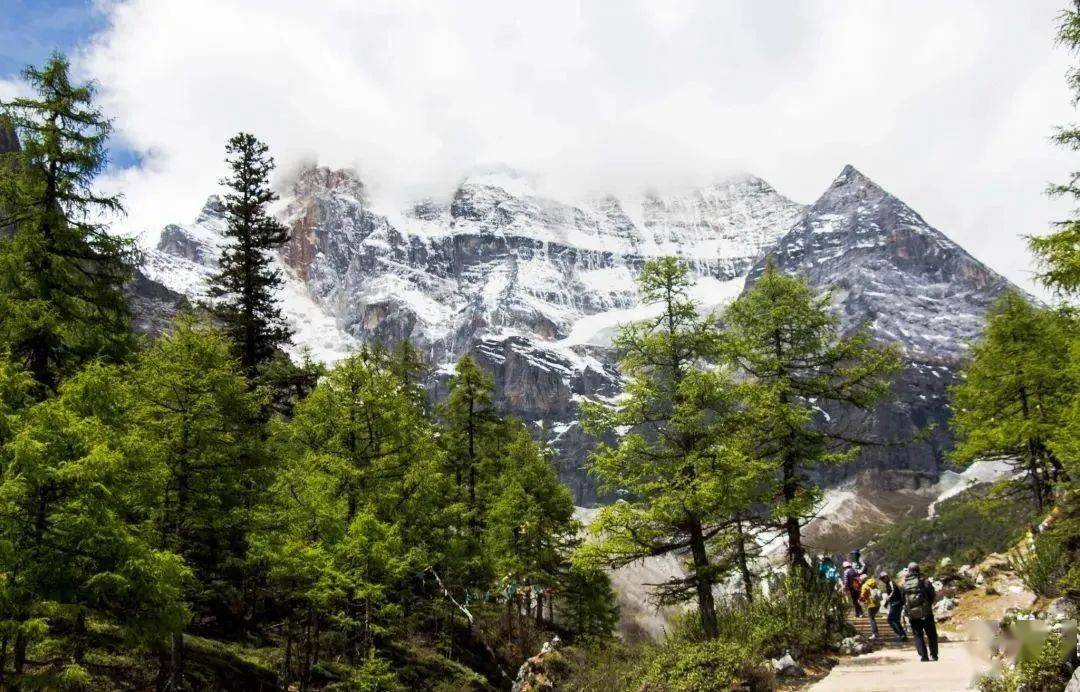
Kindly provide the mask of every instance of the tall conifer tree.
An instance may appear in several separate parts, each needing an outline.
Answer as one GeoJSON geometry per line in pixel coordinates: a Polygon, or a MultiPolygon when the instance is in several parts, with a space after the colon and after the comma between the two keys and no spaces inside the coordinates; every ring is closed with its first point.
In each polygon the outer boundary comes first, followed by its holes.
{"type": "Polygon", "coordinates": [[[696,599],[703,632],[711,638],[719,634],[712,588],[724,577],[716,563],[716,542],[755,500],[762,500],[766,466],[752,462],[743,452],[737,389],[726,369],[716,367],[718,338],[713,319],[701,317],[687,294],[691,284],[686,268],[672,257],[648,262],[639,280],[644,301],[663,306],[658,317],[623,327],[615,346],[624,354],[619,367],[629,380],[624,397],[614,409],[597,403],[584,406],[586,430],[596,435],[625,431],[617,445],[600,445],[590,459],[590,470],[600,478],[605,489],[627,491],[625,500],[603,508],[589,529],[600,539],[584,546],[578,556],[582,564],[624,565],[645,557],[688,549],[691,558],[688,577],[672,579],[657,591],[662,603],[696,599]]]}
{"type": "Polygon", "coordinates": [[[776,518],[787,539],[790,565],[808,566],[801,534],[802,524],[815,514],[821,491],[806,473],[816,465],[842,463],[852,459],[857,449],[818,415],[823,403],[868,408],[888,393],[893,375],[900,367],[899,353],[892,347],[880,348],[872,344],[864,330],[843,338],[838,331],[837,318],[829,312],[830,296],[816,296],[804,280],[779,273],[770,262],[761,277],[725,311],[723,349],[731,363],[749,376],[749,414],[755,418],[756,439],[753,457],[773,464],[777,473],[776,518]]]}
{"type": "Polygon", "coordinates": [[[131,348],[130,314],[121,288],[131,275],[133,255],[131,243],[109,234],[102,220],[123,210],[118,197],[99,194],[93,187],[94,179],[107,163],[106,143],[112,126],[94,105],[94,86],[71,84],[67,59],[55,53],[42,69],[28,68],[22,73],[34,94],[2,104],[3,116],[15,131],[21,146],[0,155],[1,228],[8,229],[0,240],[0,341],[6,343],[10,356],[24,364],[36,382],[38,398],[54,391],[62,378],[73,373],[80,363],[95,357],[120,358],[131,348]]]}
{"type": "Polygon", "coordinates": [[[280,272],[272,266],[271,252],[289,240],[287,229],[268,212],[268,205],[279,197],[269,187],[269,176],[275,165],[266,145],[249,133],[240,133],[229,140],[226,149],[229,175],[220,182],[230,188],[224,197],[227,226],[226,235],[231,241],[222,252],[219,272],[213,279],[211,295],[220,299],[214,310],[235,343],[244,372],[253,380],[279,347],[291,340],[291,332],[284,321],[273,292],[283,284],[280,272]]]}
{"type": "Polygon", "coordinates": [[[497,469],[489,468],[494,461],[497,441],[502,431],[502,421],[492,405],[492,377],[482,369],[471,356],[465,355],[458,362],[449,383],[450,393],[440,409],[445,428],[444,443],[464,508],[465,519],[472,533],[478,536],[483,520],[482,488],[497,469]]]}
{"type": "Polygon", "coordinates": [[[1036,507],[1042,510],[1050,499],[1052,484],[1064,477],[1063,465],[1047,444],[1063,424],[1062,417],[1071,391],[1069,379],[1061,375],[1067,371],[1069,345],[1066,337],[1071,321],[1051,310],[1035,308],[1020,294],[1010,291],[1001,297],[990,312],[982,338],[972,346],[971,358],[960,381],[950,392],[955,413],[951,423],[959,440],[952,457],[963,464],[982,459],[1002,459],[1016,466],[1029,487],[1036,507]]]}

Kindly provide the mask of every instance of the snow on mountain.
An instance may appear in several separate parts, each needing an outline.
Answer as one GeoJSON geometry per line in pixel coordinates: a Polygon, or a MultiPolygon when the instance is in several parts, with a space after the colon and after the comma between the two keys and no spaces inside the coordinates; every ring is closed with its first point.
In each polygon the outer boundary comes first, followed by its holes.
{"type": "MultiPolygon", "coordinates": [[[[590,498],[593,489],[579,468],[589,442],[576,422],[577,403],[584,397],[611,397],[619,384],[609,343],[619,324],[655,314],[656,306],[642,305],[634,281],[645,259],[673,253],[685,260],[699,280],[694,297],[711,309],[734,298],[754,260],[792,226],[803,209],[757,178],[742,176],[700,188],[624,201],[608,195],[574,205],[540,196],[527,178],[506,168],[466,176],[445,201],[421,200],[401,209],[382,209],[372,202],[363,183],[352,171],[310,167],[297,174],[276,209],[292,233],[280,256],[286,279],[281,298],[284,311],[297,332],[295,341],[323,360],[334,361],[363,341],[378,340],[392,344],[408,338],[424,350],[442,373],[464,352],[473,352],[494,375],[501,405],[527,421],[548,426],[570,460],[564,476],[574,481],[579,497],[590,498]]],[[[157,247],[148,251],[144,270],[150,279],[200,301],[225,240],[221,201],[212,196],[192,224],[171,224],[163,230],[157,247]]]]}
{"type": "MultiPolygon", "coordinates": [[[[293,178],[276,212],[292,232],[279,257],[287,278],[282,295],[283,308],[297,332],[296,342],[327,362],[335,360],[366,340],[393,344],[408,339],[426,352],[442,379],[460,355],[470,351],[494,374],[498,403],[509,412],[552,432],[567,467],[562,472],[581,503],[595,500],[595,487],[580,467],[592,443],[576,420],[580,399],[615,396],[620,382],[610,341],[620,324],[655,314],[656,306],[642,305],[634,280],[646,259],[672,254],[686,261],[697,281],[695,296],[705,309],[721,308],[761,272],[767,255],[784,271],[806,275],[814,286],[831,289],[845,330],[866,324],[877,339],[899,342],[909,361],[892,401],[873,412],[826,411],[839,425],[871,430],[890,440],[908,438],[931,423],[937,426],[928,438],[908,446],[865,449],[855,467],[822,472],[822,481],[841,482],[855,472],[866,472],[881,487],[934,484],[949,446],[947,389],[965,342],[978,334],[986,309],[1008,283],[925,222],[919,215],[849,165],[815,203],[807,208],[784,197],[759,178],[743,175],[700,188],[622,199],[607,195],[572,204],[542,196],[525,176],[508,169],[482,170],[463,179],[445,199],[421,199],[401,209],[380,208],[354,172],[311,166],[293,178]]],[[[192,298],[201,299],[224,240],[221,202],[212,197],[193,223],[166,226],[157,248],[148,252],[144,270],[148,277],[192,298]]]]}
{"type": "Polygon", "coordinates": [[[763,271],[768,260],[783,272],[806,276],[814,287],[832,291],[833,304],[845,332],[865,326],[877,341],[898,344],[906,358],[905,368],[894,384],[894,395],[870,412],[835,410],[827,412],[858,438],[890,442],[913,441],[901,446],[864,446],[856,465],[821,472],[822,480],[838,483],[853,473],[865,472],[878,487],[918,486],[936,482],[953,441],[949,429],[948,391],[966,351],[966,344],[980,335],[985,314],[1009,283],[930,225],[909,207],[849,164],[788,232],[751,270],[746,283],[751,284],[763,271]]]}
{"type": "MultiPolygon", "coordinates": [[[[900,344],[906,353],[915,358],[952,361],[962,356],[968,342],[980,333],[986,310],[1009,283],[926,222],[916,212],[849,164],[769,255],[782,271],[807,275],[816,286],[831,287],[843,325],[848,331],[865,323],[876,338],[900,344]]],[[[751,282],[764,269],[761,261],[750,274],[751,282]]]]}
{"type": "MultiPolygon", "coordinates": [[[[209,301],[208,288],[210,279],[216,270],[220,253],[226,244],[224,210],[221,200],[216,196],[211,196],[195,220],[189,224],[172,224],[163,228],[157,248],[144,253],[142,275],[172,291],[196,302],[209,301]]],[[[331,363],[358,347],[359,341],[338,329],[334,318],[313,300],[305,285],[276,257],[286,280],[279,297],[283,314],[295,331],[293,355],[298,356],[305,351],[318,360],[331,363]]]]}

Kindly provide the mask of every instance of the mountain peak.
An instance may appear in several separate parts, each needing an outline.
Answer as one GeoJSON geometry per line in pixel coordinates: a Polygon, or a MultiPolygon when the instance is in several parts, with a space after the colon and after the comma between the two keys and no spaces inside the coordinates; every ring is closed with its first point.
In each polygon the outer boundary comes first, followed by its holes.
{"type": "Polygon", "coordinates": [[[866,188],[878,191],[884,192],[880,186],[867,176],[857,169],[851,164],[846,164],[840,173],[829,188],[851,187],[866,188]]]}
{"type": "Polygon", "coordinates": [[[299,198],[327,193],[334,193],[350,195],[361,201],[366,200],[366,188],[355,170],[348,168],[334,169],[329,167],[312,164],[301,169],[291,184],[292,193],[299,198]]]}
{"type": "Polygon", "coordinates": [[[195,220],[195,224],[201,224],[222,219],[225,213],[225,207],[222,198],[216,194],[211,194],[207,199],[195,220]]]}
{"type": "Polygon", "coordinates": [[[473,187],[495,188],[501,190],[514,197],[524,197],[536,195],[532,182],[526,174],[506,166],[495,166],[476,170],[468,174],[462,181],[458,188],[473,187]]]}

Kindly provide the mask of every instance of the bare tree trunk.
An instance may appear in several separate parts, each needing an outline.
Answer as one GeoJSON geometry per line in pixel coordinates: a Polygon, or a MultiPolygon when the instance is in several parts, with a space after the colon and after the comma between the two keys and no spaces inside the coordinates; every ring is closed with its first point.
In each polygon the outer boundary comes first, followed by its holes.
{"type": "Polygon", "coordinates": [[[291,678],[293,638],[293,621],[291,617],[286,620],[286,638],[283,668],[282,682],[287,687],[291,678]]]}
{"type": "Polygon", "coordinates": [[[74,662],[80,665],[84,663],[87,644],[87,635],[85,611],[80,608],[76,617],[74,637],[74,647],[73,656],[74,662]]]}
{"type": "Polygon", "coordinates": [[[711,639],[718,637],[718,629],[709,563],[704,538],[700,521],[695,518],[690,523],[690,544],[694,567],[694,574],[700,619],[705,636],[711,639]]]}
{"type": "Polygon", "coordinates": [[[752,576],[749,569],[745,543],[746,536],[743,530],[743,525],[741,520],[737,520],[735,524],[736,528],[736,556],[742,579],[745,593],[748,603],[753,603],[753,591],[752,576]]]}
{"type": "Polygon", "coordinates": [[[16,635],[13,652],[13,678],[8,688],[14,692],[20,689],[21,678],[25,668],[26,659],[27,639],[25,633],[20,629],[16,635]]]}
{"type": "MultiPolygon", "coordinates": [[[[787,550],[789,562],[792,568],[809,569],[801,539],[801,524],[798,516],[789,509],[785,512],[784,526],[788,544],[787,550]]],[[[798,482],[795,471],[795,462],[789,455],[785,455],[782,467],[782,490],[785,503],[789,506],[796,500],[798,489],[798,482]]]]}

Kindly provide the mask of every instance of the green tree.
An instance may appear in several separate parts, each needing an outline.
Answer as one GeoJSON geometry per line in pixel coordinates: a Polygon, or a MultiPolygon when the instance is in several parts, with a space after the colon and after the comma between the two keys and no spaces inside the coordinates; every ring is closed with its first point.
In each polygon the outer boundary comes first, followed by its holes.
{"type": "Polygon", "coordinates": [[[1048,444],[1063,424],[1062,416],[1072,392],[1069,379],[1062,374],[1067,371],[1069,359],[1067,334],[1072,321],[1053,310],[1036,308],[1016,291],[1008,291],[1001,296],[988,314],[982,337],[971,347],[969,360],[961,375],[961,380],[950,391],[954,413],[951,423],[957,437],[957,444],[951,455],[954,460],[964,464],[981,459],[1004,460],[1016,467],[1029,486],[1035,506],[1041,511],[1050,500],[1053,483],[1062,478],[1065,469],[1048,444]]]}
{"type": "Polygon", "coordinates": [[[260,370],[292,336],[283,319],[273,292],[283,283],[279,270],[273,267],[270,253],[288,241],[288,230],[269,213],[267,206],[278,198],[269,185],[269,176],[274,167],[274,160],[267,155],[268,147],[250,134],[240,133],[229,140],[226,149],[230,175],[220,182],[230,188],[224,197],[228,244],[219,259],[220,270],[213,280],[210,295],[223,299],[215,305],[215,311],[236,346],[242,367],[252,381],[260,370]]]}
{"type": "Polygon", "coordinates": [[[6,576],[0,584],[0,668],[6,668],[8,646],[12,652],[9,688],[59,688],[91,677],[88,665],[108,658],[119,643],[131,654],[148,653],[159,641],[184,628],[189,616],[183,595],[191,575],[177,554],[156,547],[145,493],[146,481],[155,475],[150,459],[124,454],[121,440],[128,397],[122,372],[111,366],[91,365],[64,383],[56,397],[29,408],[17,424],[17,432],[4,450],[0,480],[0,570],[6,576]],[[36,645],[41,655],[29,657],[36,645]]]}
{"type": "Polygon", "coordinates": [[[496,477],[500,471],[498,454],[503,442],[504,423],[492,404],[493,381],[490,375],[483,371],[471,356],[465,355],[458,362],[449,382],[449,393],[439,410],[442,423],[441,438],[458,492],[458,499],[463,505],[462,518],[472,535],[475,544],[470,551],[474,555],[479,549],[479,536],[483,523],[486,498],[482,497],[489,481],[496,477]]]}
{"type": "Polygon", "coordinates": [[[816,465],[844,463],[852,459],[858,448],[833,429],[820,413],[822,405],[834,405],[870,408],[889,392],[893,374],[899,370],[901,360],[895,347],[875,347],[864,330],[846,337],[838,334],[837,319],[830,311],[830,295],[816,296],[804,279],[780,274],[770,262],[755,283],[728,307],[723,316],[725,327],[722,347],[728,361],[747,376],[745,401],[755,434],[752,456],[775,467],[777,473],[775,515],[787,539],[788,560],[792,566],[808,566],[801,535],[802,523],[814,515],[821,493],[806,473],[816,465]]]}
{"type": "MultiPolygon", "coordinates": [[[[251,391],[226,335],[191,318],[180,318],[172,331],[137,356],[130,377],[132,398],[124,444],[127,455],[147,460],[156,474],[146,485],[151,496],[145,501],[153,507],[152,521],[158,548],[179,554],[192,569],[198,583],[190,594],[197,619],[213,620],[223,633],[247,619],[251,599],[245,598],[248,540],[261,491],[270,484],[269,469],[250,462],[265,457],[256,449],[262,441],[250,424],[265,401],[259,392],[251,391]]],[[[184,672],[182,640],[176,635],[171,653],[162,652],[162,670],[172,677],[171,685],[182,685],[184,672]]]]}
{"type": "Polygon", "coordinates": [[[296,408],[294,418],[278,428],[273,442],[286,461],[273,487],[274,501],[267,509],[258,549],[268,562],[276,598],[285,605],[285,673],[308,681],[319,654],[319,630],[333,628],[340,636],[334,650],[321,649],[327,656],[339,651],[358,664],[373,655],[377,640],[404,616],[413,596],[409,579],[443,560],[447,536],[444,507],[450,487],[441,474],[441,461],[431,425],[409,387],[396,375],[394,354],[368,349],[337,364],[296,408]]]}
{"type": "Polygon", "coordinates": [[[510,421],[510,441],[505,452],[505,469],[498,479],[498,489],[493,493],[484,540],[496,573],[532,585],[535,598],[535,615],[538,628],[542,627],[546,589],[553,589],[562,581],[568,567],[568,557],[580,528],[573,515],[574,509],[572,494],[558,479],[549,450],[537,443],[520,421],[510,421]]]}
{"type": "Polygon", "coordinates": [[[559,584],[560,591],[558,595],[559,612],[564,615],[566,624],[576,635],[588,639],[605,639],[611,636],[618,622],[619,612],[616,596],[612,588],[610,579],[603,570],[572,563],[559,584]]]}
{"type": "MultiPolygon", "coordinates": [[[[1056,232],[1043,236],[1028,236],[1029,245],[1043,269],[1038,278],[1048,287],[1066,296],[1075,296],[1080,289],[1080,219],[1074,218],[1056,222],[1056,232]]],[[[1080,7],[1074,5],[1062,11],[1056,39],[1058,43],[1074,53],[1080,50],[1080,7]]],[[[1053,196],[1080,200],[1080,171],[1070,174],[1067,182],[1050,186],[1049,193],[1053,196]]],[[[1053,140],[1060,146],[1073,151],[1080,149],[1080,128],[1071,125],[1058,128],[1053,140]]],[[[1074,93],[1074,105],[1080,101],[1080,68],[1072,67],[1067,74],[1067,84],[1074,93]]]]}
{"type": "Polygon", "coordinates": [[[14,227],[14,233],[0,237],[0,340],[13,358],[23,363],[37,384],[36,395],[39,399],[54,391],[61,379],[74,373],[80,364],[95,357],[122,358],[133,345],[128,307],[121,290],[132,271],[133,250],[130,243],[108,233],[102,219],[122,211],[120,199],[95,192],[92,181],[106,164],[106,142],[112,126],[93,105],[94,86],[71,84],[67,59],[55,53],[42,69],[28,68],[22,74],[35,95],[2,103],[2,115],[13,125],[22,147],[0,155],[0,191],[5,217],[0,220],[0,227],[14,227]]]}
{"type": "Polygon", "coordinates": [[[627,430],[616,445],[601,444],[590,457],[589,468],[608,490],[626,492],[625,500],[603,508],[589,528],[596,538],[581,548],[579,563],[619,566],[647,557],[689,548],[691,561],[688,577],[674,580],[657,590],[662,602],[677,602],[696,597],[703,631],[711,638],[718,634],[713,588],[721,579],[710,544],[759,496],[765,467],[749,458],[743,452],[739,393],[727,370],[716,365],[718,338],[712,317],[701,318],[687,293],[691,285],[686,268],[671,257],[647,262],[638,281],[645,302],[661,304],[662,311],[656,318],[624,326],[614,344],[621,353],[620,370],[628,380],[623,396],[614,408],[594,403],[582,406],[586,430],[597,436],[627,430]]]}

